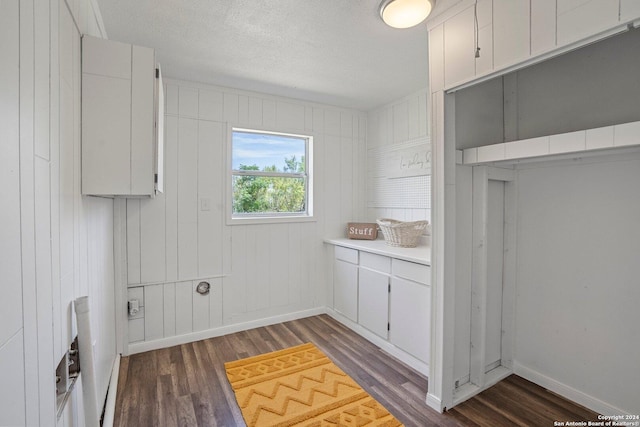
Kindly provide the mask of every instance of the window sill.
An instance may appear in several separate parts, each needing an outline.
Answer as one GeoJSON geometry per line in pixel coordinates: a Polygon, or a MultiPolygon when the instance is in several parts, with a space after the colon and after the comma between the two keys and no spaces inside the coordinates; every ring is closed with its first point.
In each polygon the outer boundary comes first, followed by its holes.
{"type": "Polygon", "coordinates": [[[257,217],[235,218],[227,218],[227,225],[233,226],[234,225],[243,225],[266,224],[289,223],[314,222],[318,220],[313,216],[280,216],[270,217],[266,216],[264,217],[257,217]]]}

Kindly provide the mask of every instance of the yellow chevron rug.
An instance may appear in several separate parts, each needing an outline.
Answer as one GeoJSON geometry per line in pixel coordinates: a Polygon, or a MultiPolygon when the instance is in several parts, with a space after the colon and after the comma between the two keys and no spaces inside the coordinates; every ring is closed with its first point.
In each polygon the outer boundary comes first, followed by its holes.
{"type": "Polygon", "coordinates": [[[232,387],[246,423],[250,427],[301,426],[328,427],[382,427],[403,426],[388,411],[368,394],[352,379],[333,363],[330,359],[311,343],[308,343],[286,349],[231,362],[225,364],[226,373],[232,387]]]}

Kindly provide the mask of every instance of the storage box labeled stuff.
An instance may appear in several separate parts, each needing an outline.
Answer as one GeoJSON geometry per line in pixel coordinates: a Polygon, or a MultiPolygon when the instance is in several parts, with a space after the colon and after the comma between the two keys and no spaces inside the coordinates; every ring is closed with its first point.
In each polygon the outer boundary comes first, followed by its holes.
{"type": "Polygon", "coordinates": [[[377,224],[379,225],[385,240],[388,245],[400,247],[416,247],[420,236],[424,233],[428,225],[428,221],[424,220],[419,221],[405,222],[387,218],[377,219],[377,224]]]}
{"type": "Polygon", "coordinates": [[[366,240],[375,240],[377,237],[377,223],[359,223],[351,222],[347,224],[347,236],[349,239],[366,240]]]}

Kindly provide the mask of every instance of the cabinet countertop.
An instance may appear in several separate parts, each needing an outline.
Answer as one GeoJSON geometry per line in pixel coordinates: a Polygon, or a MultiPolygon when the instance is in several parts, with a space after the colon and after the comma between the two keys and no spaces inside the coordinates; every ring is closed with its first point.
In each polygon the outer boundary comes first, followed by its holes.
{"type": "Polygon", "coordinates": [[[383,239],[369,240],[357,240],[345,238],[325,238],[324,242],[330,244],[359,250],[421,264],[430,266],[431,262],[431,252],[430,237],[426,237],[423,242],[414,248],[408,248],[389,246],[383,239]]]}

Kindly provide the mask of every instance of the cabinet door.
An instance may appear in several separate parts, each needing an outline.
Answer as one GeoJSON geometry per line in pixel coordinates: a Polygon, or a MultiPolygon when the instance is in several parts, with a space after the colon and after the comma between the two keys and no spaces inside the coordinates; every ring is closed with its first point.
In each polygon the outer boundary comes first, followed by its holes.
{"type": "Polygon", "coordinates": [[[352,321],[358,322],[358,266],[338,259],[334,261],[334,309],[352,321]]]}
{"type": "Polygon", "coordinates": [[[529,55],[530,43],[530,0],[493,0],[493,20],[494,48],[493,52],[494,62],[494,68],[499,69],[515,63],[520,60],[526,59],[529,55]]]}
{"type": "Polygon", "coordinates": [[[156,69],[156,97],[155,108],[156,106],[155,117],[156,121],[155,126],[155,142],[156,146],[155,155],[155,172],[156,176],[155,189],[157,193],[164,193],[164,89],[163,85],[161,68],[159,64],[156,69]]]}
{"type": "Polygon", "coordinates": [[[155,109],[154,105],[155,77],[155,57],[153,49],[136,46],[132,46],[131,97],[131,165],[131,195],[154,195],[154,190],[155,156],[154,152],[155,142],[155,109]]]}
{"type": "Polygon", "coordinates": [[[156,152],[154,137],[155,133],[155,55],[153,49],[87,36],[82,38],[82,193],[86,195],[113,196],[153,196],[156,152]]]}
{"type": "Polygon", "coordinates": [[[130,81],[124,79],[84,73],[82,82],[82,194],[112,195],[117,194],[130,194],[131,190],[130,145],[131,102],[130,81]]]}
{"type": "Polygon", "coordinates": [[[599,32],[613,26],[618,22],[619,4],[619,0],[557,0],[557,41],[560,46],[580,39],[599,32]]]}
{"type": "Polygon", "coordinates": [[[536,0],[531,1],[530,14],[531,18],[530,22],[531,28],[531,54],[533,55],[553,49],[556,45],[556,0],[536,0]]]}
{"type": "Polygon", "coordinates": [[[440,24],[429,31],[429,35],[428,39],[429,45],[429,67],[430,89],[431,93],[444,89],[445,82],[444,77],[444,24],[440,24]]]}
{"type": "Polygon", "coordinates": [[[636,0],[620,0],[620,21],[624,22],[632,20],[640,19],[640,1],[636,0]]]}
{"type": "Polygon", "coordinates": [[[430,313],[431,303],[430,286],[392,276],[390,300],[390,331],[389,336],[391,343],[404,350],[424,362],[429,363],[430,343],[430,313]]]}
{"type": "Polygon", "coordinates": [[[479,76],[491,72],[494,67],[494,51],[493,42],[494,38],[493,23],[493,0],[478,0],[477,5],[477,13],[478,35],[477,43],[480,48],[479,57],[475,58],[475,45],[474,48],[475,76],[479,76]]]}
{"type": "Polygon", "coordinates": [[[131,68],[132,64],[131,51],[131,45],[126,43],[117,42],[112,40],[98,38],[86,35],[82,39],[82,72],[90,74],[106,76],[129,80],[131,77],[131,68]]]}
{"type": "Polygon", "coordinates": [[[379,272],[364,268],[360,268],[359,273],[358,312],[359,324],[387,340],[388,335],[389,291],[389,276],[379,272]]]}
{"type": "Polygon", "coordinates": [[[474,7],[470,7],[448,20],[444,24],[444,69],[445,87],[450,87],[467,80],[469,80],[475,76],[475,58],[474,11],[474,7]]]}

